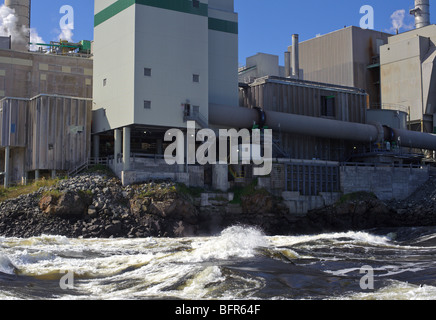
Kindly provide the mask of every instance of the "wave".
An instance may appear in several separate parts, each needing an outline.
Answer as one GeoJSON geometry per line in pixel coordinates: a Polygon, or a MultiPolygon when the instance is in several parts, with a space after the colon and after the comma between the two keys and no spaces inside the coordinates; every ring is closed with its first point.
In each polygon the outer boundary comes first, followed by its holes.
{"type": "Polygon", "coordinates": [[[18,270],[17,268],[6,255],[0,254],[0,273],[2,273],[8,275],[14,275],[16,274],[18,270]]]}
{"type": "Polygon", "coordinates": [[[226,260],[232,258],[249,258],[255,256],[258,248],[263,247],[268,247],[271,245],[266,236],[258,229],[250,227],[236,226],[225,229],[218,237],[208,238],[204,238],[207,240],[199,240],[195,241],[191,244],[193,251],[186,257],[185,262],[196,262],[214,260],[226,260]]]}
{"type": "Polygon", "coordinates": [[[377,235],[362,231],[350,231],[348,232],[326,233],[314,235],[288,236],[277,236],[271,237],[271,240],[274,245],[279,247],[286,246],[302,245],[306,244],[317,243],[321,243],[324,241],[345,242],[366,245],[373,245],[380,246],[378,245],[389,246],[394,245],[393,240],[393,234],[381,235],[377,235]]]}

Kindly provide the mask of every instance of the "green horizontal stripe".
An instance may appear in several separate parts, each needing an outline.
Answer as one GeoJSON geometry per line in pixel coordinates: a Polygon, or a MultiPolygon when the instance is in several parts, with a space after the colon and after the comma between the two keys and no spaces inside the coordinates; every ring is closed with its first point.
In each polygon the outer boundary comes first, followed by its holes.
{"type": "Polygon", "coordinates": [[[229,33],[238,34],[238,23],[230,21],[213,18],[209,18],[209,29],[212,30],[224,32],[229,33]]]}
{"type": "Polygon", "coordinates": [[[164,9],[186,13],[191,14],[203,16],[207,17],[208,11],[208,5],[201,2],[198,8],[194,8],[192,0],[119,0],[114,3],[100,12],[95,15],[94,20],[94,27],[95,27],[108,20],[129,7],[134,4],[139,4],[164,9]]]}
{"type": "MultiPolygon", "coordinates": [[[[193,7],[192,0],[119,0],[117,1],[101,11],[94,16],[94,27],[96,27],[134,4],[138,4],[150,6],[158,8],[176,11],[185,13],[198,15],[207,17],[208,13],[208,5],[200,2],[199,8],[193,7]]],[[[238,34],[238,23],[214,18],[209,18],[208,25],[209,23],[209,29],[212,30],[236,34],[238,34]]]]}
{"type": "Polygon", "coordinates": [[[94,16],[94,27],[95,27],[108,20],[112,17],[116,15],[129,7],[134,4],[135,4],[135,0],[119,0],[117,1],[101,11],[94,16]]]}

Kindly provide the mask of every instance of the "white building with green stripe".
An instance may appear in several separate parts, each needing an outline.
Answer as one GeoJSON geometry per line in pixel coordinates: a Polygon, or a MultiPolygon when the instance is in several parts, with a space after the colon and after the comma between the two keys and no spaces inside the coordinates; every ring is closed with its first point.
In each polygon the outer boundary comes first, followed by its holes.
{"type": "MultiPolygon", "coordinates": [[[[114,149],[115,155],[121,153],[120,132],[124,129],[122,154],[139,152],[150,153],[162,153],[163,145],[161,145],[162,133],[168,128],[186,128],[187,115],[197,119],[198,127],[208,126],[208,112],[209,104],[238,105],[238,16],[234,11],[234,0],[95,0],[94,45],[93,130],[96,146],[105,147],[111,136],[115,136],[114,149]]],[[[95,154],[101,154],[101,148],[95,147],[95,154]]],[[[124,163],[125,169],[129,170],[129,163],[124,163]]]]}

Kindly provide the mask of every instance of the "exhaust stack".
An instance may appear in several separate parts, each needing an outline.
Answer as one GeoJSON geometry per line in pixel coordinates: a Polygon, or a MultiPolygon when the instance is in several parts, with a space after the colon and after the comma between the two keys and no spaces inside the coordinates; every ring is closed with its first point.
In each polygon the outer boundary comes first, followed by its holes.
{"type": "Polygon", "coordinates": [[[298,79],[299,79],[299,53],[299,35],[297,34],[293,34],[292,37],[292,77],[298,79]]]}
{"type": "Polygon", "coordinates": [[[420,28],[430,25],[430,1],[428,0],[415,0],[415,8],[411,10],[410,9],[410,14],[415,16],[415,26],[417,29],[420,28]]]}
{"type": "Polygon", "coordinates": [[[15,14],[18,20],[17,25],[19,34],[12,34],[12,50],[28,51],[28,45],[30,41],[30,24],[31,0],[5,0],[5,6],[15,10],[15,14]]]}

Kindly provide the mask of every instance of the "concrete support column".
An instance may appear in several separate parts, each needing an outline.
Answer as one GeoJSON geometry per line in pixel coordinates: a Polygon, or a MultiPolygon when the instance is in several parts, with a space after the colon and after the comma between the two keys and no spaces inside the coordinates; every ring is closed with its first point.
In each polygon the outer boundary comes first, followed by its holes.
{"type": "Polygon", "coordinates": [[[131,145],[130,147],[131,141],[131,128],[127,127],[124,127],[123,130],[123,170],[125,171],[129,171],[130,169],[130,161],[131,145]]]}
{"type": "Polygon", "coordinates": [[[117,129],[115,130],[114,131],[114,163],[116,164],[118,161],[118,157],[121,153],[122,143],[122,135],[121,130],[117,129]]]}
{"type": "Polygon", "coordinates": [[[156,141],[156,145],[157,151],[155,152],[159,155],[162,155],[163,153],[163,144],[162,139],[157,139],[156,141]]]}
{"type": "Polygon", "coordinates": [[[98,135],[93,135],[93,156],[95,159],[99,158],[100,152],[99,148],[100,144],[100,136],[98,135]]]}
{"type": "Polygon", "coordinates": [[[52,179],[56,179],[56,170],[52,170],[51,173],[51,177],[52,179]]]}
{"type": "Polygon", "coordinates": [[[10,146],[7,146],[5,149],[5,157],[4,180],[4,186],[6,189],[9,185],[9,180],[10,156],[10,146]]]}
{"type": "Polygon", "coordinates": [[[40,170],[36,169],[38,170],[35,170],[35,181],[39,180],[40,178],[40,170]]]}
{"type": "Polygon", "coordinates": [[[224,192],[227,192],[229,188],[228,175],[228,165],[226,164],[216,164],[212,166],[212,184],[213,188],[224,192]]]}

